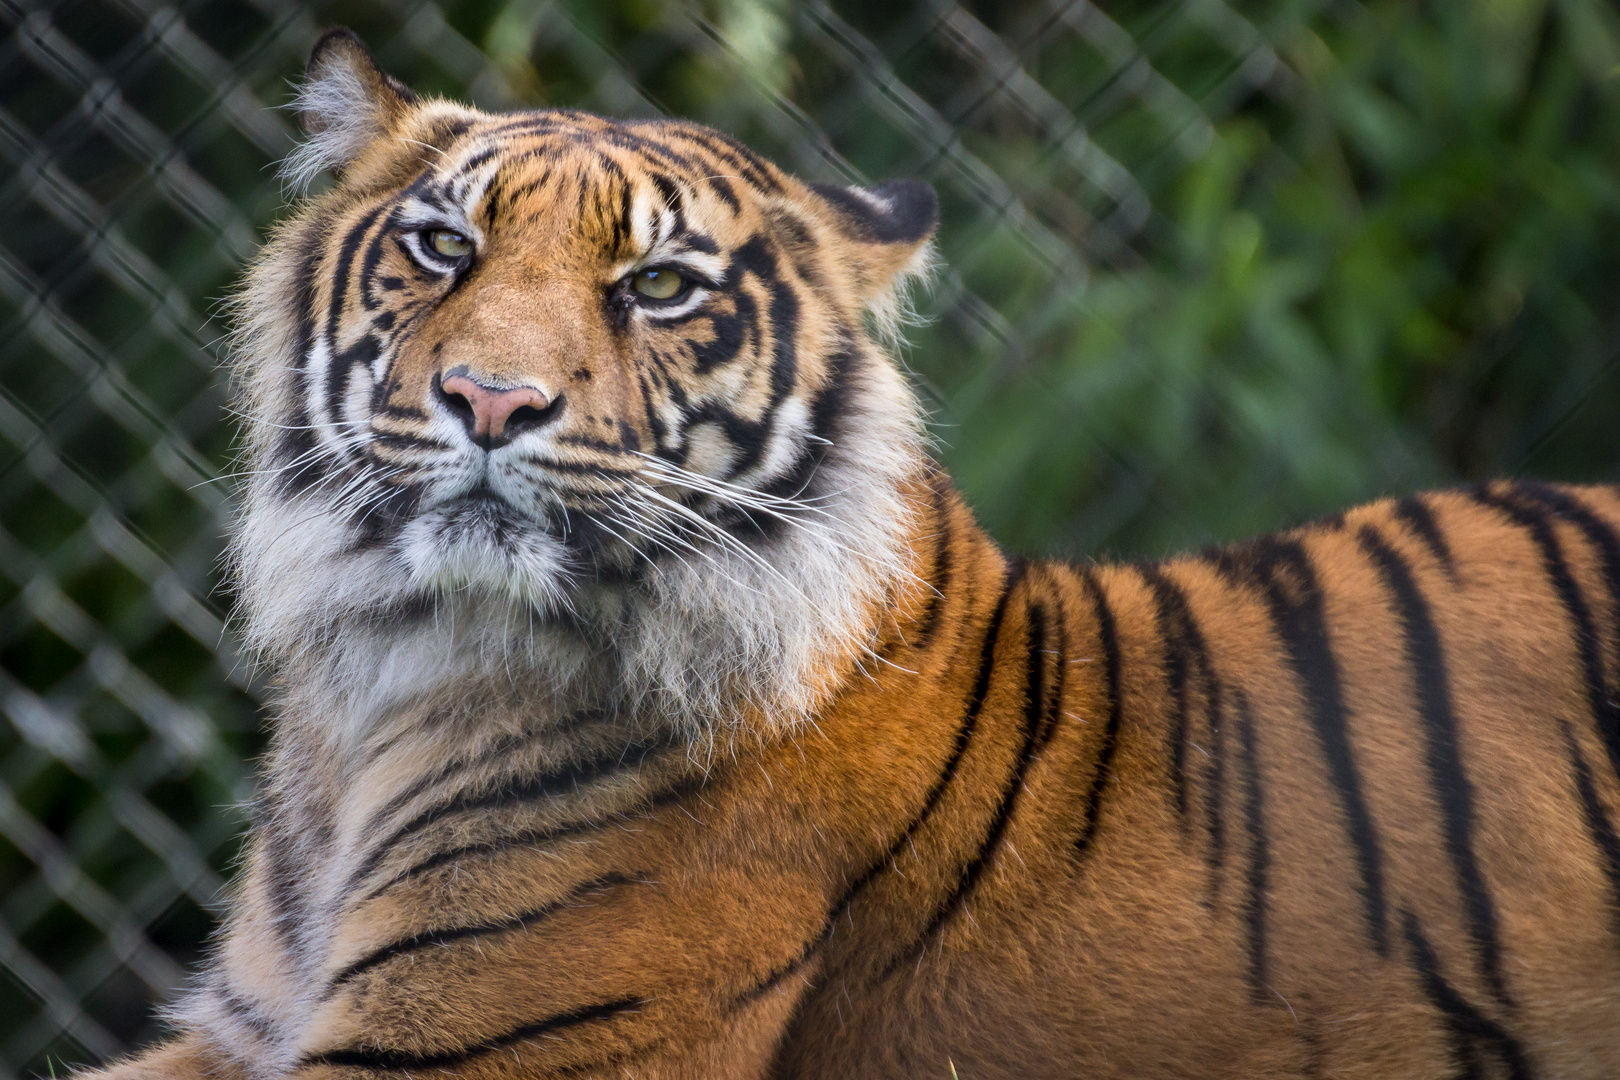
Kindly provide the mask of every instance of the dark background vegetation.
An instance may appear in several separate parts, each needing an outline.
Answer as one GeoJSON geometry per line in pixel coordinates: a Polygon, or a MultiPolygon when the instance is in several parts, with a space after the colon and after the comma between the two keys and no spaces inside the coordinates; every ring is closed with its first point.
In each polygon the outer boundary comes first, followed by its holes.
{"type": "Polygon", "coordinates": [[[716,124],[811,179],[922,175],[941,192],[943,265],[904,357],[932,407],[941,452],[989,528],[1009,546],[1074,556],[1150,556],[1288,524],[1384,493],[1503,475],[1620,480],[1620,16],[1601,0],[1270,0],[1017,0],[959,4],[941,0],[444,0],[0,0],[0,713],[0,1076],[46,1074],[157,1036],[152,1007],[173,994],[217,915],[261,738],[258,686],[234,653],[216,564],[234,428],[223,407],[217,304],[283,205],[272,164],[291,144],[287,85],[321,28],[351,24],[408,83],[496,108],[555,102],[623,115],[674,112],[716,124]]]}

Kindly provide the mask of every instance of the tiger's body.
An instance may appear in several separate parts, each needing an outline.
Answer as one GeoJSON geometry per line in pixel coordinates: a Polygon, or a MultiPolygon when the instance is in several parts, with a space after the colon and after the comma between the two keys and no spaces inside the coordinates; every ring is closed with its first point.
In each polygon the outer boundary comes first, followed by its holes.
{"type": "Polygon", "coordinates": [[[244,293],[243,390],[255,463],[235,547],[250,635],[282,687],[263,803],[218,953],[177,1015],[178,1040],[113,1069],[110,1077],[951,1077],[1615,1077],[1620,1055],[1620,490],[1512,483],[1377,503],[1293,532],[1164,563],[1102,567],[1009,559],[988,539],[921,447],[915,402],[862,321],[925,256],[934,202],[916,187],[809,188],[707,129],[552,112],[493,117],[409,96],[341,35],[317,47],[304,107],[314,137],[294,170],[341,167],[341,181],[274,239],[244,293]]]}

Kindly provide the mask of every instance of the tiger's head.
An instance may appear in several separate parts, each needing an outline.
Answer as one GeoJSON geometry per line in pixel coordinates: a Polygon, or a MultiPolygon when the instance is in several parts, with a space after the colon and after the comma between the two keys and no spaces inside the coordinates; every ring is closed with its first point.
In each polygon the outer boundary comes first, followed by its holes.
{"type": "Polygon", "coordinates": [[[531,664],[559,679],[593,668],[616,693],[712,714],[736,699],[790,713],[808,708],[827,664],[858,647],[910,561],[911,492],[924,464],[918,404],[873,331],[928,259],[937,201],[926,183],[898,180],[867,188],[802,183],[718,131],[685,121],[618,121],[566,109],[491,114],[417,96],[381,71],[355,36],[339,30],[317,44],[296,106],[309,136],[283,167],[295,187],[330,169],[336,184],[298,208],[267,245],[238,298],[237,372],[250,469],[232,548],[249,642],[275,661],[310,660],[356,685],[387,685],[390,699],[484,665],[531,664]]]}

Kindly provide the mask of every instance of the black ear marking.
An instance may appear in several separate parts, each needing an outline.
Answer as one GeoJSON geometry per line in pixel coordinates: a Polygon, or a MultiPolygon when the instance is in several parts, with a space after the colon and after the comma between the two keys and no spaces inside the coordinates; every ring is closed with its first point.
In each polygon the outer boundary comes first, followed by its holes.
{"type": "Polygon", "coordinates": [[[938,198],[931,185],[921,179],[892,179],[868,187],[813,183],[808,186],[834,209],[840,222],[853,238],[867,243],[888,244],[915,244],[928,238],[938,222],[938,198]]]}

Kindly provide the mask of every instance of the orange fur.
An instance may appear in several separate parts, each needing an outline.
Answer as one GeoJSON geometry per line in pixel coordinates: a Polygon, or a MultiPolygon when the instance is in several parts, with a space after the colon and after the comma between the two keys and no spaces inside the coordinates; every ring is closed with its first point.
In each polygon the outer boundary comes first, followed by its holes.
{"type": "MultiPolygon", "coordinates": [[[[246,1035],[300,1017],[282,1065],[256,1064],[200,1027],[103,1078],[368,1076],[725,1078],[1016,1077],[1617,1076],[1620,1068],[1620,497],[1616,489],[1507,484],[1379,502],[1291,532],[1164,563],[1097,567],[1009,559],[985,536],[943,475],[926,466],[897,480],[908,566],[864,612],[866,624],[827,653],[803,723],[784,723],[744,692],[741,719],[717,734],[630,709],[559,725],[529,683],[471,679],[392,706],[361,754],[293,736],[317,723],[292,695],[269,769],[268,823],[257,830],[215,980],[199,990],[205,1015],[239,1015],[246,1035]],[[280,925],[300,851],[312,859],[352,834],[376,854],[357,863],[303,976],[288,975],[300,936],[280,925]],[[293,781],[303,784],[296,836],[286,826],[293,781]]],[[[387,392],[403,418],[428,399],[440,351],[503,359],[502,378],[567,377],[585,354],[593,371],[572,393],[581,413],[634,427],[643,415],[636,354],[602,320],[596,283],[619,258],[610,206],[559,223],[541,190],[489,219],[490,269],[433,307],[403,348],[387,392]]],[[[805,187],[772,170],[776,203],[752,191],[723,247],[774,229],[803,311],[826,313],[801,339],[803,393],[822,385],[833,319],[854,317],[921,248],[851,239],[805,187]]],[[[355,215],[416,175],[421,149],[381,134],[301,229],[355,215]]],[[[583,117],[576,140],[592,153],[659,130],[583,117]]],[[[453,106],[394,103],[379,124],[443,126],[453,106]]],[[[696,155],[703,129],[677,126],[669,144],[696,155]]]]}

